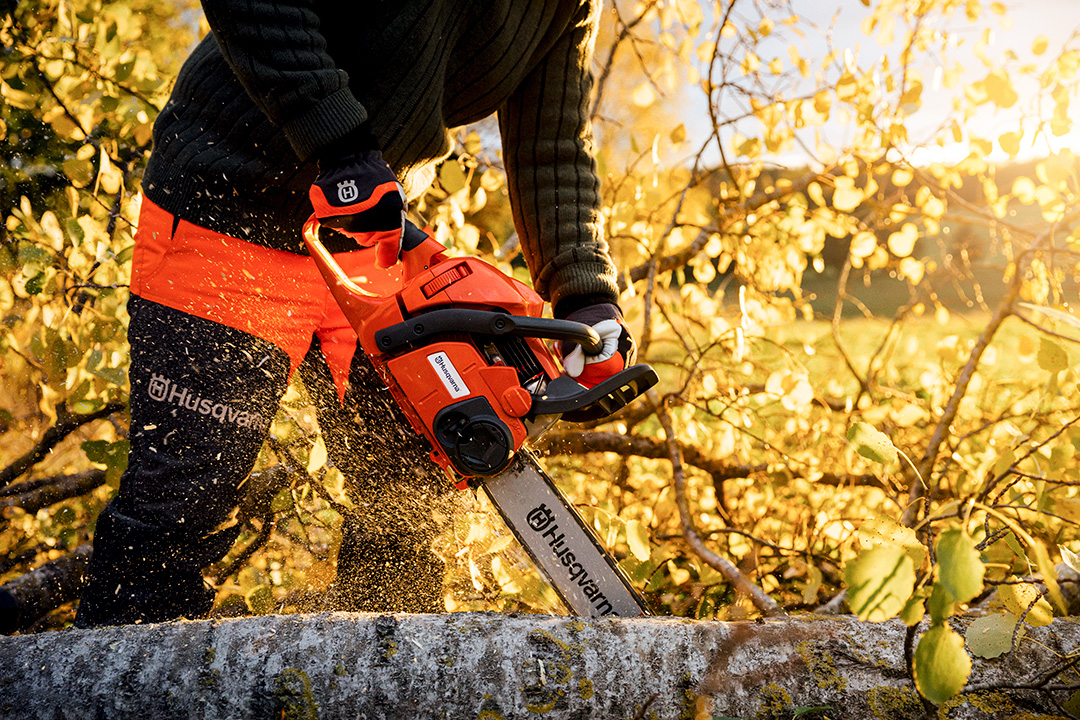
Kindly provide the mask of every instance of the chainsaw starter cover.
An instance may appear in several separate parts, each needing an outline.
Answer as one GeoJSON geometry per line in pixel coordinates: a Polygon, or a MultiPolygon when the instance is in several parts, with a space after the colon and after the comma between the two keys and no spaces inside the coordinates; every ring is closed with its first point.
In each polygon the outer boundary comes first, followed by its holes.
{"type": "Polygon", "coordinates": [[[457,471],[465,476],[488,476],[497,474],[508,466],[514,454],[514,440],[510,429],[485,397],[474,397],[446,407],[437,414],[433,426],[435,437],[457,471]]]}

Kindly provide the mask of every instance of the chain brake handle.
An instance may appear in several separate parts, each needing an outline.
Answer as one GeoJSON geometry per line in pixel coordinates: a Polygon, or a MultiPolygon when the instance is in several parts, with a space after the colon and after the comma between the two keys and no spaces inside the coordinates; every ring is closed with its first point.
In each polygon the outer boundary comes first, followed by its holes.
{"type": "MultiPolygon", "coordinates": [[[[313,213],[304,224],[302,234],[307,247],[335,299],[345,312],[347,317],[362,317],[393,296],[375,294],[354,281],[345,273],[319,238],[320,223],[313,213]]],[[[400,286],[404,287],[410,280],[431,267],[447,259],[444,247],[411,222],[406,221],[402,245],[402,254],[400,262],[400,286]]]]}

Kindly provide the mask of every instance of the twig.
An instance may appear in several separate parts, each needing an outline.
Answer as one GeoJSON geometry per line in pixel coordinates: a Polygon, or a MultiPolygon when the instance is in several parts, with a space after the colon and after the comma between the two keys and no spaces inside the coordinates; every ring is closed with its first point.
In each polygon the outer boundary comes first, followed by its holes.
{"type": "Polygon", "coordinates": [[[705,544],[693,524],[686,495],[685,480],[680,450],[675,439],[675,431],[665,407],[654,391],[650,390],[648,395],[654,406],[658,417],[665,431],[675,487],[676,501],[679,509],[680,523],[684,537],[692,549],[711,567],[721,573],[737,592],[748,596],[762,614],[768,616],[782,616],[786,614],[776,602],[741,573],[736,566],[726,559],[712,552],[705,544]]]}
{"type": "Polygon", "coordinates": [[[228,578],[234,574],[262,547],[269,541],[277,520],[272,512],[262,517],[262,525],[257,536],[224,568],[219,571],[215,577],[214,586],[220,586],[228,578]]]}

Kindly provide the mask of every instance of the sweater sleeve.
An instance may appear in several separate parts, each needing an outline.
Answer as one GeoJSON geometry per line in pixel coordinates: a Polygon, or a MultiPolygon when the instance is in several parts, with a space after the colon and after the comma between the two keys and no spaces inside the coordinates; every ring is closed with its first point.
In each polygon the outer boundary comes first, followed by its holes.
{"type": "Polygon", "coordinates": [[[299,158],[305,160],[318,149],[351,131],[367,119],[367,111],[350,92],[348,75],[338,67],[327,51],[327,43],[321,31],[315,0],[202,0],[204,13],[223,55],[250,96],[270,121],[282,129],[299,158]]]}
{"type": "Polygon", "coordinates": [[[592,78],[589,66],[599,15],[599,0],[584,0],[563,33],[533,69],[499,113],[504,157],[514,221],[536,290],[555,306],[565,299],[588,297],[595,302],[618,302],[616,271],[604,240],[600,212],[600,191],[588,116],[592,78]]]}

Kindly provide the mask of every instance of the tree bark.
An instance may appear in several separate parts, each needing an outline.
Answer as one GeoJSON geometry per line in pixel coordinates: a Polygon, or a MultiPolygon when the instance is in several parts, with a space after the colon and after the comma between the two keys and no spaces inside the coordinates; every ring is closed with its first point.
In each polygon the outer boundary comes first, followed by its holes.
{"type": "MultiPolygon", "coordinates": [[[[546,719],[712,718],[790,718],[802,708],[825,707],[832,718],[922,718],[926,712],[906,676],[903,652],[905,626],[897,621],[870,625],[850,618],[806,618],[730,623],[651,618],[590,620],[562,617],[468,613],[440,615],[384,615],[331,613],[66,631],[0,638],[0,716],[27,718],[311,718],[424,719],[429,718],[546,719]]],[[[1004,684],[1022,685],[1046,678],[1080,643],[1080,626],[1060,619],[1045,628],[1030,629],[1017,650],[994,661],[975,660],[970,683],[984,689],[976,695],[958,695],[944,714],[951,718],[1007,717],[1025,713],[1063,715],[1050,696],[1063,703],[1070,691],[992,690],[1004,684]]],[[[1057,686],[1076,681],[1063,676],[1048,683],[1057,686]]]]}

